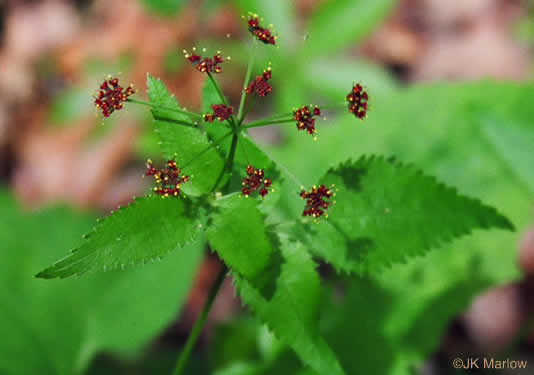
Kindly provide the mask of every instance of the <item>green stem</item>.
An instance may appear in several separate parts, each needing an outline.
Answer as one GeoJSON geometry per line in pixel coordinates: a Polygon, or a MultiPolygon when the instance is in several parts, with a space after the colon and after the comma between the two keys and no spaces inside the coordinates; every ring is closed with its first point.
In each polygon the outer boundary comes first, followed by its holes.
{"type": "Polygon", "coordinates": [[[292,118],[290,119],[281,119],[263,120],[246,124],[245,124],[244,128],[252,128],[264,126],[280,124],[285,123],[293,122],[297,121],[292,118]]]}
{"type": "Polygon", "coordinates": [[[184,349],[179,357],[172,375],[182,375],[185,367],[191,355],[193,349],[204,327],[209,313],[226,276],[227,272],[226,267],[224,267],[219,273],[209,292],[209,294],[205,303],[202,311],[196,321],[188,338],[184,349]]]}
{"type": "Polygon", "coordinates": [[[244,114],[243,111],[246,98],[247,94],[245,90],[249,84],[256,55],[257,47],[257,43],[253,43],[252,51],[249,60],[246,74],[244,84],[244,88],[241,96],[239,108],[238,113],[238,124],[241,124],[244,118],[244,114]]]}
{"type": "Polygon", "coordinates": [[[176,107],[172,107],[157,105],[156,104],[140,100],[128,98],[127,101],[130,102],[137,104],[148,106],[157,109],[166,110],[183,114],[189,116],[197,118],[201,118],[202,116],[201,114],[195,113],[180,109],[176,107]]]}
{"type": "Polygon", "coordinates": [[[227,162],[221,171],[212,190],[213,191],[215,191],[223,178],[226,171],[231,171],[233,167],[234,160],[237,147],[238,139],[238,135],[234,133],[233,136],[230,151],[227,162]]]}
{"type": "MultiPolygon", "coordinates": [[[[225,97],[216,81],[210,72],[206,72],[212,84],[215,88],[222,102],[225,106],[228,106],[228,104],[225,97]]],[[[232,115],[228,120],[228,121],[234,130],[236,124],[234,116],[232,115]]]]}

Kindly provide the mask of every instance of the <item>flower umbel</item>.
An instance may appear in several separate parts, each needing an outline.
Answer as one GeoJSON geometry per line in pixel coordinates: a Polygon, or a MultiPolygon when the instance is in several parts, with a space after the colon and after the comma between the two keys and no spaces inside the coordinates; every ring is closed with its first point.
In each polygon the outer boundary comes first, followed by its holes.
{"type": "MultiPolygon", "coordinates": [[[[303,212],[303,216],[313,216],[315,219],[325,214],[329,206],[332,202],[327,201],[333,196],[335,196],[335,193],[324,185],[320,185],[319,187],[313,186],[310,191],[302,190],[300,194],[301,198],[306,200],[306,206],[303,212]]],[[[327,217],[328,213],[324,216],[327,217]]]]}
{"type": "Polygon", "coordinates": [[[118,78],[113,78],[109,75],[100,86],[98,92],[95,96],[94,105],[101,110],[104,117],[109,117],[115,110],[119,110],[123,108],[123,103],[127,100],[129,96],[134,94],[135,90],[131,84],[125,89],[121,86],[119,84],[118,78]]]}
{"type": "Polygon", "coordinates": [[[259,25],[259,19],[258,15],[249,13],[248,18],[248,27],[250,32],[260,41],[267,44],[275,45],[277,36],[273,34],[271,29],[266,29],[259,25]]]}
{"type": "Polygon", "coordinates": [[[213,112],[212,114],[208,113],[203,116],[204,121],[211,123],[216,119],[221,122],[228,120],[232,115],[233,113],[233,108],[229,106],[227,106],[223,104],[220,104],[216,105],[212,105],[211,108],[213,112]]]}
{"type": "Polygon", "coordinates": [[[297,122],[297,130],[306,130],[307,133],[313,135],[316,133],[315,124],[315,120],[314,116],[320,116],[321,114],[319,107],[315,106],[312,110],[309,106],[304,106],[294,111],[294,118],[297,122]]]}
{"type": "Polygon", "coordinates": [[[250,83],[248,87],[245,88],[246,94],[250,94],[254,92],[260,97],[264,97],[272,92],[272,86],[268,82],[272,77],[272,72],[270,67],[265,70],[261,76],[257,76],[255,80],[250,83]]]}
{"type": "Polygon", "coordinates": [[[368,109],[368,95],[364,88],[361,84],[356,84],[348,94],[346,98],[348,102],[348,106],[349,112],[353,114],[358,118],[363,120],[366,116],[368,109]]]}
{"type": "Polygon", "coordinates": [[[271,179],[264,177],[264,173],[263,169],[257,169],[249,165],[246,170],[247,177],[244,178],[242,183],[243,187],[242,190],[242,194],[246,197],[250,196],[251,193],[259,189],[259,193],[262,198],[269,193],[268,187],[271,187],[272,183],[271,179]]]}
{"type": "Polygon", "coordinates": [[[173,159],[167,161],[167,168],[157,169],[153,167],[151,159],[147,161],[147,169],[146,176],[153,176],[157,185],[159,185],[153,188],[154,193],[160,195],[164,198],[171,196],[179,196],[181,191],[181,185],[189,181],[189,177],[180,175],[181,171],[173,159]]]}
{"type": "MultiPolygon", "coordinates": [[[[184,54],[187,59],[201,72],[214,73],[222,73],[222,67],[219,65],[225,62],[220,51],[217,52],[212,58],[208,57],[204,57],[204,58],[196,53],[196,48],[193,48],[193,52],[190,54],[184,49],[184,54]]],[[[203,49],[203,52],[206,52],[206,49],[203,49]]]]}

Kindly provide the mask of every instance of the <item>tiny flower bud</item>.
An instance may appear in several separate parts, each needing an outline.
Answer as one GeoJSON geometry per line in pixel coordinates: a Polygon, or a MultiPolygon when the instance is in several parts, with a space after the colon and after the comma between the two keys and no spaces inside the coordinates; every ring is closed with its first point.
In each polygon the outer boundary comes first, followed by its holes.
{"type": "Polygon", "coordinates": [[[245,92],[248,94],[255,92],[258,96],[262,97],[266,96],[272,92],[272,86],[268,82],[272,77],[272,72],[270,67],[266,70],[265,70],[261,76],[257,76],[249,85],[249,86],[245,88],[245,92]]]}
{"type": "Polygon", "coordinates": [[[104,117],[109,117],[115,110],[119,110],[123,108],[123,102],[127,101],[128,97],[134,94],[135,90],[132,84],[125,89],[121,86],[119,84],[118,78],[112,78],[110,76],[99,86],[99,90],[94,97],[94,101],[95,107],[101,110],[104,117]]]}
{"type": "Polygon", "coordinates": [[[259,21],[259,17],[255,14],[249,13],[248,20],[248,28],[252,35],[254,35],[257,39],[265,44],[275,45],[276,41],[277,35],[273,35],[272,30],[272,25],[269,25],[269,29],[264,28],[260,26],[259,21]]]}
{"type": "Polygon", "coordinates": [[[320,185],[319,187],[313,186],[310,191],[302,190],[300,194],[301,198],[306,200],[306,204],[305,208],[303,212],[303,216],[311,216],[317,218],[325,214],[331,202],[327,201],[333,196],[335,195],[333,191],[329,189],[324,185],[320,185]]]}
{"type": "Polygon", "coordinates": [[[350,113],[354,114],[354,116],[358,118],[363,120],[366,116],[368,109],[368,100],[369,98],[367,93],[361,84],[355,84],[352,89],[347,95],[346,99],[348,102],[348,109],[350,113]]]}
{"type": "Polygon", "coordinates": [[[146,165],[147,169],[146,176],[153,176],[157,186],[153,188],[154,193],[159,195],[165,198],[170,196],[175,197],[179,196],[181,191],[181,185],[189,181],[189,177],[180,175],[181,171],[178,167],[174,159],[168,160],[166,164],[166,168],[158,169],[154,168],[150,159],[149,158],[146,165]]]}
{"type": "MultiPolygon", "coordinates": [[[[213,73],[222,73],[222,67],[220,66],[224,61],[219,50],[212,58],[208,57],[204,58],[194,52],[190,54],[184,50],[184,54],[185,58],[191,62],[200,72],[213,73]]],[[[192,51],[197,51],[194,47],[192,51]]],[[[202,50],[205,52],[205,49],[202,50]]]]}
{"type": "Polygon", "coordinates": [[[246,169],[247,178],[246,176],[242,182],[243,187],[242,190],[242,194],[246,197],[250,196],[252,192],[259,190],[259,193],[262,198],[266,196],[269,192],[268,188],[271,187],[272,183],[271,179],[267,178],[264,178],[264,173],[263,169],[257,169],[249,165],[246,169]]]}
{"type": "Polygon", "coordinates": [[[204,115],[204,121],[211,123],[216,119],[222,122],[227,120],[232,116],[233,112],[233,108],[229,106],[227,106],[223,104],[218,104],[220,105],[212,105],[211,108],[213,110],[213,114],[209,114],[209,113],[204,115]]]}
{"type": "Polygon", "coordinates": [[[312,111],[308,106],[304,106],[294,111],[294,118],[297,122],[296,126],[298,130],[306,130],[307,133],[313,135],[316,133],[315,124],[315,120],[314,116],[320,116],[321,112],[318,106],[314,107],[312,111]]]}

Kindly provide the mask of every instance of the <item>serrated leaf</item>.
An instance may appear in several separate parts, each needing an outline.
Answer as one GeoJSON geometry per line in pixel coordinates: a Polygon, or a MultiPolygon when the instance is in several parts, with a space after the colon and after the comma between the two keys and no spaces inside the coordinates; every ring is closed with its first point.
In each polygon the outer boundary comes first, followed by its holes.
{"type": "Polygon", "coordinates": [[[133,204],[122,208],[98,223],[92,232],[85,236],[86,240],[81,246],[75,249],[67,256],[50,267],[37,274],[41,278],[62,278],[94,272],[121,269],[136,265],[143,264],[167,255],[172,252],[183,248],[194,241],[202,229],[201,221],[191,203],[181,198],[175,198],[163,199],[158,196],[140,198],[133,204]]]}
{"type": "MultiPolygon", "coordinates": [[[[183,190],[187,193],[193,195],[199,195],[210,192],[214,186],[218,176],[224,165],[223,160],[204,134],[198,129],[188,127],[168,121],[155,119],[155,124],[161,143],[161,147],[165,157],[169,159],[174,157],[184,174],[188,175],[192,178],[189,183],[183,185],[183,190]]],[[[147,81],[148,95],[151,102],[161,106],[179,108],[176,98],[170,95],[166,87],[160,80],[148,75],[147,81]]],[[[187,121],[192,121],[188,116],[164,109],[152,109],[155,117],[187,121]]]]}
{"type": "Polygon", "coordinates": [[[370,32],[390,11],[396,2],[395,0],[329,0],[319,7],[319,9],[314,13],[310,22],[309,37],[309,42],[306,46],[306,53],[321,54],[326,54],[343,47],[352,42],[356,42],[370,32]],[[335,37],[329,32],[325,32],[329,30],[335,31],[335,37]]]}
{"type": "Polygon", "coordinates": [[[180,307],[187,297],[195,272],[203,254],[204,241],[189,246],[187,252],[171,254],[164,262],[158,262],[134,269],[56,281],[49,281],[32,278],[34,273],[63,253],[61,249],[74,245],[79,239],[79,233],[95,219],[89,215],[81,215],[65,208],[56,208],[30,214],[19,209],[10,195],[0,192],[0,282],[0,297],[4,303],[0,308],[0,331],[4,337],[0,344],[0,373],[7,375],[31,374],[36,373],[45,375],[82,374],[96,354],[102,352],[132,356],[162,332],[178,314],[180,307]]]}
{"type": "Polygon", "coordinates": [[[329,171],[321,180],[321,184],[334,185],[337,191],[336,204],[329,209],[329,218],[310,229],[312,233],[310,243],[316,253],[341,270],[363,274],[374,273],[391,264],[401,262],[410,257],[424,254],[430,250],[454,239],[468,234],[473,230],[479,228],[487,229],[492,228],[513,229],[513,225],[493,208],[485,205],[479,201],[459,195],[456,190],[440,183],[434,178],[423,174],[413,166],[403,164],[381,157],[363,157],[355,162],[349,161],[329,171]],[[327,243],[335,243],[337,246],[321,246],[327,243]]]}
{"type": "Polygon", "coordinates": [[[247,279],[253,280],[260,276],[269,264],[273,250],[271,242],[266,233],[263,214],[257,209],[258,201],[243,197],[237,194],[220,199],[217,212],[212,216],[213,220],[207,232],[207,237],[211,247],[215,250],[228,266],[247,279]]]}
{"type": "Polygon", "coordinates": [[[291,347],[303,362],[322,375],[339,375],[344,373],[334,354],[328,345],[320,335],[318,324],[318,311],[322,301],[322,296],[319,276],[315,269],[316,265],[300,243],[290,243],[284,242],[281,248],[282,254],[285,261],[282,266],[280,275],[276,281],[276,288],[272,297],[268,300],[263,297],[260,292],[244,279],[236,276],[236,284],[241,298],[262,321],[267,324],[279,339],[291,347]]]}

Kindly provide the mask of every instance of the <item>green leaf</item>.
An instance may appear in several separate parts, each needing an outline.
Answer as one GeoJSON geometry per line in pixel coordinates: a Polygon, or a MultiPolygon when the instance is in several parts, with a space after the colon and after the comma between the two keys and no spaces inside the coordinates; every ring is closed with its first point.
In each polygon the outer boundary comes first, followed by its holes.
{"type": "Polygon", "coordinates": [[[184,0],[141,0],[142,4],[149,10],[160,16],[167,16],[167,17],[176,15],[180,11],[184,4],[184,0]]]}
{"type": "Polygon", "coordinates": [[[324,302],[325,307],[322,313],[321,330],[325,338],[335,352],[347,374],[390,374],[396,352],[386,335],[385,329],[392,302],[390,294],[374,281],[362,278],[354,277],[347,284],[343,299],[332,296],[324,302]]]}
{"type": "Polygon", "coordinates": [[[506,161],[510,167],[524,183],[528,185],[529,189],[534,193],[534,127],[529,123],[528,125],[520,126],[513,121],[493,118],[483,121],[483,133],[501,156],[506,161]]]}
{"type": "MultiPolygon", "coordinates": [[[[224,165],[223,160],[204,134],[198,129],[192,128],[171,122],[172,121],[155,120],[156,128],[160,138],[162,150],[166,158],[170,159],[176,156],[177,165],[182,168],[183,173],[191,177],[190,183],[183,185],[183,189],[187,193],[195,196],[210,192],[214,186],[218,176],[224,165]]],[[[159,106],[179,108],[176,98],[170,95],[166,87],[160,80],[148,75],[147,81],[148,95],[151,102],[159,106]]],[[[158,117],[166,118],[183,121],[191,121],[188,116],[164,109],[153,109],[153,114],[158,117]]]]}
{"type": "Polygon", "coordinates": [[[242,278],[236,277],[238,292],[243,300],[250,308],[275,334],[281,341],[292,347],[302,361],[320,374],[339,375],[344,373],[334,354],[328,345],[320,335],[318,327],[318,311],[323,301],[319,277],[315,269],[316,265],[300,243],[293,243],[283,242],[281,249],[284,260],[280,275],[276,282],[276,289],[271,299],[267,300],[252,285],[242,278]]]}
{"type": "Polygon", "coordinates": [[[134,355],[164,330],[177,315],[189,292],[195,272],[203,254],[204,242],[199,242],[188,247],[188,252],[171,254],[164,262],[156,262],[139,268],[59,281],[48,281],[32,278],[32,274],[62,254],[63,250],[75,244],[79,239],[79,233],[93,221],[93,217],[62,208],[48,209],[42,212],[30,214],[19,209],[13,198],[4,192],[0,192],[0,251],[0,297],[3,302],[0,312],[0,328],[3,338],[0,342],[0,373],[8,375],[30,374],[35,373],[48,375],[84,373],[87,366],[97,353],[104,351],[130,356],[134,355]]]}
{"type": "Polygon", "coordinates": [[[93,231],[85,236],[86,241],[67,256],[50,267],[36,275],[41,278],[62,278],[94,272],[121,269],[159,259],[176,250],[187,250],[186,246],[193,242],[201,231],[202,223],[190,202],[180,198],[163,199],[157,196],[138,199],[134,204],[121,208],[112,215],[98,222],[93,231]]]}
{"type": "Polygon", "coordinates": [[[329,0],[322,5],[313,15],[310,21],[309,38],[309,43],[306,47],[305,54],[325,55],[334,52],[339,49],[346,46],[352,42],[356,42],[366,35],[381,21],[387,16],[396,2],[395,0],[329,0]],[[335,33],[334,38],[332,33],[335,33]]]}
{"type": "Polygon", "coordinates": [[[239,193],[222,198],[218,203],[218,212],[213,215],[213,220],[207,232],[207,237],[211,247],[216,251],[228,266],[247,279],[252,280],[260,276],[269,264],[273,250],[271,242],[266,233],[263,214],[257,209],[258,201],[254,199],[242,197],[239,193]]]}
{"type": "Polygon", "coordinates": [[[337,269],[349,272],[368,273],[372,274],[391,264],[401,262],[410,257],[424,254],[431,249],[442,245],[479,228],[497,228],[513,230],[513,225],[493,208],[485,205],[477,200],[461,196],[454,189],[437,182],[435,178],[427,176],[413,166],[403,164],[381,157],[363,157],[355,162],[347,162],[328,172],[321,180],[321,184],[334,185],[337,190],[336,203],[329,210],[329,219],[312,228],[311,243],[315,252],[334,265],[337,269]],[[334,242],[335,246],[322,246],[334,242]]]}

